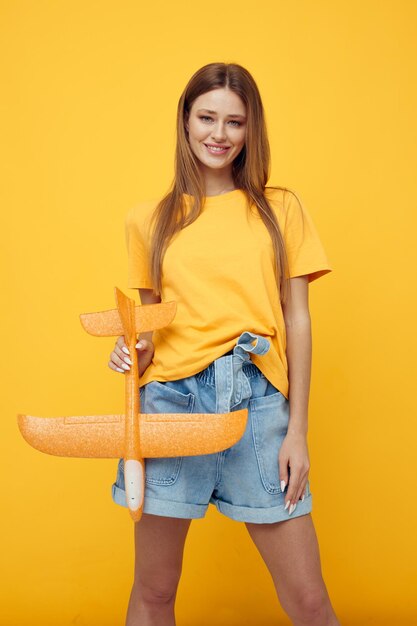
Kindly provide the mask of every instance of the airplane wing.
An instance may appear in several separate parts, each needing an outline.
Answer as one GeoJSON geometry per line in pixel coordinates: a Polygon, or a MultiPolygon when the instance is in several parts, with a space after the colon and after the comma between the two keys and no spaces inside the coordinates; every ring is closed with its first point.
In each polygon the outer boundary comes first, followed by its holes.
{"type": "Polygon", "coordinates": [[[234,445],[244,434],[247,422],[248,408],[220,414],[150,414],[140,413],[141,448],[143,457],[180,456],[192,456],[219,452],[234,445]]]}
{"type": "MultiPolygon", "coordinates": [[[[176,301],[142,305],[135,305],[135,329],[136,333],[145,332],[149,330],[156,330],[164,327],[170,323],[175,317],[177,305],[176,301]]],[[[105,311],[80,314],[80,320],[83,327],[88,333],[97,336],[110,336],[123,335],[124,331],[118,308],[105,311]]]]}
{"type": "MultiPolygon", "coordinates": [[[[242,437],[246,427],[248,412],[247,408],[222,414],[139,414],[140,430],[141,454],[143,458],[158,457],[191,456],[218,452],[232,446],[242,437]]],[[[40,451],[52,455],[85,458],[124,458],[125,446],[125,416],[121,414],[114,415],[49,417],[49,418],[26,415],[18,415],[18,423],[22,436],[31,446],[40,451]]]]}

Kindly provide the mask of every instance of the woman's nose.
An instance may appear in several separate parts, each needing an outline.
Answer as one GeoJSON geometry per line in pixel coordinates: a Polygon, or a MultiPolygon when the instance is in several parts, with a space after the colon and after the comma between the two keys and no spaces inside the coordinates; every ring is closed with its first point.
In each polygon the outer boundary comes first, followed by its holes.
{"type": "Polygon", "coordinates": [[[226,134],[224,126],[222,123],[218,122],[216,126],[213,128],[212,133],[213,141],[220,143],[225,140],[226,136],[226,134]]]}

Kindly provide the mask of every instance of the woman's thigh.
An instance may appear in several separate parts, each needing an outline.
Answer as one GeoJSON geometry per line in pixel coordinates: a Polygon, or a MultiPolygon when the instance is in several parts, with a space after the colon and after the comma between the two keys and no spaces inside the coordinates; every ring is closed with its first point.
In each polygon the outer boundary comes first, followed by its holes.
{"type": "Polygon", "coordinates": [[[271,524],[265,524],[245,523],[248,531],[267,566],[274,581],[279,599],[284,609],[293,610],[313,597],[325,597],[327,593],[322,574],[318,542],[311,514],[307,514],[295,518],[271,524]]]}
{"type": "Polygon", "coordinates": [[[185,541],[192,520],[154,515],[143,513],[141,519],[134,524],[135,544],[135,583],[157,595],[170,595],[176,589],[181,573],[185,541]]]}

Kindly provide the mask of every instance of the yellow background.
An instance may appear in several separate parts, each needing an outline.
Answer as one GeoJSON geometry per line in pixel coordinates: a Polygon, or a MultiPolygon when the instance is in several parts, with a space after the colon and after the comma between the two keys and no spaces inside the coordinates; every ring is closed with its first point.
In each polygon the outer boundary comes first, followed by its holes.
{"type": "MultiPolygon", "coordinates": [[[[123,625],[133,574],[133,524],[126,510],[112,503],[110,491],[116,472],[117,460],[69,459],[44,455],[25,444],[16,426],[17,412],[46,416],[122,412],[125,380],[106,366],[114,340],[93,338],[81,329],[78,313],[114,308],[113,286],[126,289],[127,265],[123,225],[125,213],[136,201],[164,193],[172,178],[177,100],[191,75],[202,65],[215,61],[237,62],[250,69],[259,86],[266,111],[274,167],[270,182],[295,188],[312,214],[335,271],[310,285],[313,326],[313,364],[309,419],[310,481],[314,497],[313,516],[320,544],[323,573],[335,609],[343,626],[417,625],[416,580],[416,294],[416,130],[417,6],[410,0],[332,1],[178,2],[36,1],[0,3],[1,114],[2,390],[2,532],[1,625],[123,625]]],[[[191,524],[176,608],[179,626],[274,626],[290,624],[276,598],[272,581],[243,524],[232,522],[211,507],[206,518],[191,524]]]]}

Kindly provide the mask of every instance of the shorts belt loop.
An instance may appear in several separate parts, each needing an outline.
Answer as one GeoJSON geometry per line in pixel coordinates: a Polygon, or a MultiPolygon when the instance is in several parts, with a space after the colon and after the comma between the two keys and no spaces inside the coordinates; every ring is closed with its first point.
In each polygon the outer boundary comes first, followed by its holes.
{"type": "Polygon", "coordinates": [[[231,355],[224,356],[214,361],[215,371],[216,401],[216,412],[219,413],[229,412],[232,406],[239,404],[242,400],[250,397],[251,393],[251,386],[246,376],[243,371],[243,363],[251,360],[248,353],[252,352],[261,355],[265,354],[270,349],[270,343],[266,338],[248,331],[244,331],[239,337],[231,355]],[[255,346],[250,342],[257,340],[255,346]]]}
{"type": "Polygon", "coordinates": [[[270,343],[267,338],[257,334],[247,331],[241,334],[234,349],[234,353],[239,348],[247,352],[262,355],[266,354],[270,348],[270,343]],[[254,347],[251,342],[256,339],[257,341],[254,347]]]}
{"type": "Polygon", "coordinates": [[[214,361],[215,369],[216,404],[216,413],[222,413],[229,412],[232,404],[232,398],[234,390],[233,387],[233,366],[232,364],[233,356],[224,356],[214,361]]]}

